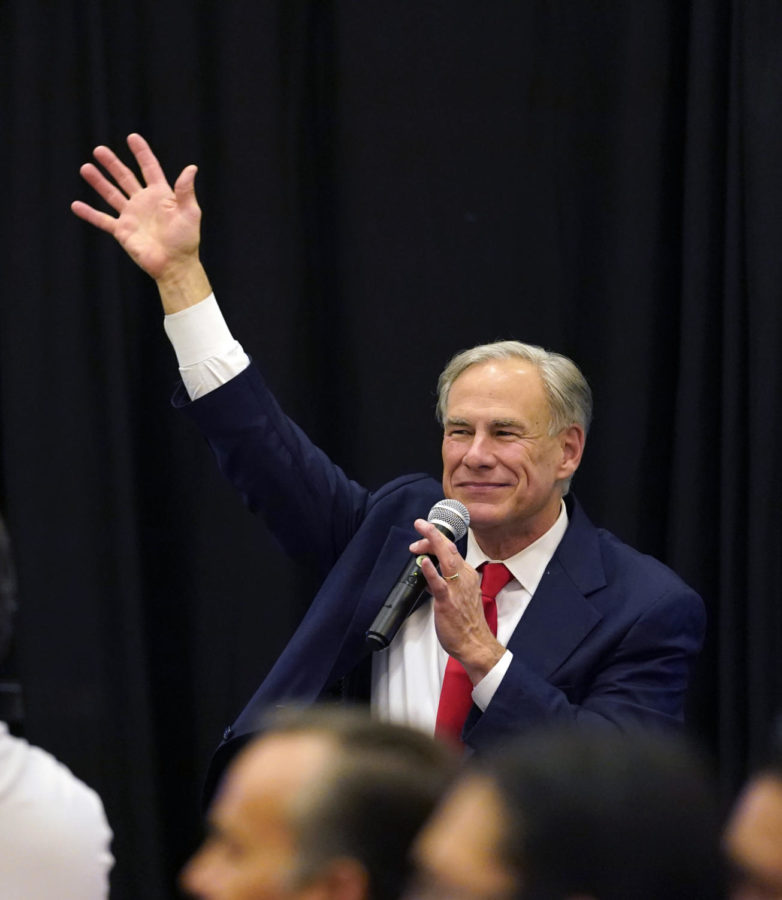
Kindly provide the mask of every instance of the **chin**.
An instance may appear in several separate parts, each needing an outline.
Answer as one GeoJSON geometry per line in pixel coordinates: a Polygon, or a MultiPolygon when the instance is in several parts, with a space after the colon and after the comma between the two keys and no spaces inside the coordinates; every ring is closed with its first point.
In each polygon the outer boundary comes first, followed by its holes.
{"type": "Polygon", "coordinates": [[[488,528],[495,527],[503,522],[505,518],[502,511],[489,504],[478,502],[467,502],[463,501],[467,507],[470,514],[470,525],[474,530],[477,528],[488,528]]]}

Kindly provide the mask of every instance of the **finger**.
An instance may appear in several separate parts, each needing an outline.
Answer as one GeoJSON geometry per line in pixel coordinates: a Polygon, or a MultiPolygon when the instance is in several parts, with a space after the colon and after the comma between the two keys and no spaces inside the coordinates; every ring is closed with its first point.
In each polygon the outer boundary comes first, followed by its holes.
{"type": "Polygon", "coordinates": [[[455,559],[449,560],[444,565],[441,559],[437,567],[430,557],[422,557],[420,563],[421,569],[426,579],[430,591],[437,600],[447,601],[449,597],[465,592],[469,594],[477,590],[477,580],[475,571],[463,561],[461,557],[457,554],[455,559]]]}
{"type": "Polygon", "coordinates": [[[413,524],[415,529],[421,534],[424,539],[428,541],[433,545],[439,542],[448,540],[434,525],[426,520],[420,518],[415,520],[413,524]]]}
{"type": "Polygon", "coordinates": [[[97,210],[82,201],[74,201],[71,205],[71,209],[75,215],[96,227],[113,235],[116,225],[117,219],[106,213],[97,210]]]}
{"type": "Polygon", "coordinates": [[[174,191],[179,206],[183,208],[190,206],[197,206],[194,182],[198,170],[196,165],[189,165],[181,172],[176,181],[174,187],[174,191]]]}
{"type": "Polygon", "coordinates": [[[91,163],[86,163],[80,169],[81,177],[113,208],[118,212],[122,211],[128,201],[127,196],[112,183],[105,176],[96,166],[91,163]]]}
{"type": "Polygon", "coordinates": [[[111,149],[101,144],[93,150],[93,156],[106,170],[123,190],[128,197],[143,189],[140,183],[131,169],[121,161],[111,149]]]}
{"type": "Polygon", "coordinates": [[[436,600],[443,600],[448,594],[448,586],[446,582],[440,575],[436,567],[428,557],[424,557],[421,561],[421,570],[426,580],[430,592],[436,600]]]}
{"type": "Polygon", "coordinates": [[[429,554],[434,552],[430,542],[426,539],[419,539],[409,545],[409,551],[415,555],[422,554],[429,554]]]}
{"type": "Polygon", "coordinates": [[[422,519],[418,519],[413,523],[415,529],[422,535],[426,533],[427,536],[419,539],[412,543],[409,548],[411,552],[417,554],[430,553],[434,552],[432,544],[428,538],[428,533],[429,523],[422,519]]]}
{"type": "Polygon", "coordinates": [[[157,158],[151,149],[148,143],[140,134],[132,133],[127,137],[127,143],[137,162],[147,185],[158,184],[168,184],[165,174],[157,158]]]}
{"type": "MultiPolygon", "coordinates": [[[[454,543],[444,535],[431,523],[419,519],[415,521],[414,526],[430,544],[431,550],[440,561],[441,565],[451,563],[455,568],[463,560],[454,543]]],[[[449,574],[454,570],[449,569],[449,574]]]]}

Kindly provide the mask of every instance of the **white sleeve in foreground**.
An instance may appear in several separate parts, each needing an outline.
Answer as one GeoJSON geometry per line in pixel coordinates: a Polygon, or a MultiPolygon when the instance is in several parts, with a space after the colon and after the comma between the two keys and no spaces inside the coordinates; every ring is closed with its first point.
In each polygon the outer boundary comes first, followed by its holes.
{"type": "Polygon", "coordinates": [[[103,900],[109,896],[109,872],[114,862],[110,849],[112,835],[99,796],[50,754],[10,735],[3,724],[0,730],[0,885],[0,896],[5,900],[103,900]]]}
{"type": "Polygon", "coordinates": [[[164,316],[164,328],[176,354],[183,383],[192,401],[219,387],[237,375],[249,365],[249,359],[239,343],[234,339],[221,313],[214,294],[210,294],[205,300],[184,310],[164,316]]]}

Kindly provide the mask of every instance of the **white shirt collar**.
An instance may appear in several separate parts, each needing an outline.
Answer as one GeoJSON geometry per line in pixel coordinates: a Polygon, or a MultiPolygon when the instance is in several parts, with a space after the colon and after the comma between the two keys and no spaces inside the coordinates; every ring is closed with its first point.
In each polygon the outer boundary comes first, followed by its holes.
{"type": "MultiPolygon", "coordinates": [[[[534,542],[508,559],[502,560],[513,576],[530,595],[534,594],[547,566],[554,554],[567,529],[569,521],[565,503],[562,499],[560,514],[552,527],[534,542]]],[[[476,570],[483,562],[500,561],[490,559],[479,547],[471,529],[468,529],[467,551],[465,557],[466,562],[476,570]]]]}

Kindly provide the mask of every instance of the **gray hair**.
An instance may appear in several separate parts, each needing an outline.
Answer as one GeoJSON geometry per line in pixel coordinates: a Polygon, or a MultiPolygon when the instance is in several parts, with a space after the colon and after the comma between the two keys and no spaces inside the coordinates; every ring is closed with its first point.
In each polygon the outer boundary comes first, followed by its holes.
{"type": "Polygon", "coordinates": [[[448,363],[438,379],[438,398],[436,412],[439,423],[444,424],[450,389],[458,376],[471,366],[492,360],[520,358],[533,363],[539,371],[547,398],[550,416],[549,433],[553,436],[572,424],[578,424],[588,433],[592,415],[592,393],[587,381],[573,361],[563,355],[546,350],[539,346],[508,340],[481,345],[459,352],[448,363]]]}

